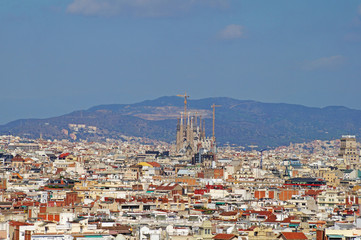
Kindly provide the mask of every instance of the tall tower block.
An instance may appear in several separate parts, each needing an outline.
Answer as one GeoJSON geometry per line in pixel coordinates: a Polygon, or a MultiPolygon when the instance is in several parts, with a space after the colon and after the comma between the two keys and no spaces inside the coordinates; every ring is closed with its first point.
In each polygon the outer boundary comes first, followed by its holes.
{"type": "Polygon", "coordinates": [[[359,168],[360,161],[359,160],[359,153],[358,153],[356,137],[353,135],[343,135],[341,139],[341,144],[340,149],[339,156],[343,158],[344,162],[344,163],[347,167],[352,169],[359,168]]]}

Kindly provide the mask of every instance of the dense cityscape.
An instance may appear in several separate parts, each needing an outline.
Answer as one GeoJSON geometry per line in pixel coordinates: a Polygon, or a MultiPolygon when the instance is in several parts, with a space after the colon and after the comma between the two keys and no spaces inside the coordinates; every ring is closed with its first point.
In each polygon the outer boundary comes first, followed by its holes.
{"type": "Polygon", "coordinates": [[[361,0],[322,0],[314,1],[292,0],[4,0],[0,1],[0,240],[361,240],[361,0]]]}
{"type": "MultiPolygon", "coordinates": [[[[228,144],[217,147],[213,124],[212,136],[206,137],[203,119],[187,109],[186,96],[184,110],[177,121],[175,144],[136,137],[122,136],[124,140],[108,139],[104,142],[61,140],[29,139],[8,135],[0,136],[1,153],[0,239],[28,240],[37,239],[142,239],[161,240],[165,239],[266,240],[281,239],[288,240],[352,240],[361,238],[360,197],[361,172],[359,168],[359,146],[354,135],[343,135],[338,139],[327,141],[317,140],[305,143],[292,143],[288,146],[260,149],[252,145],[247,148],[228,144]]],[[[75,131],[79,126],[72,123],[71,128],[75,131]]]]}

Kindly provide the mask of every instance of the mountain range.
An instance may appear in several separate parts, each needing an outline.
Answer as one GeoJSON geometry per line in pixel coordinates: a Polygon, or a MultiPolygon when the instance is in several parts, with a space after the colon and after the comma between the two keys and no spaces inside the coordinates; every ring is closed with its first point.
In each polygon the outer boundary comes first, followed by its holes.
{"type": "MultiPolygon", "coordinates": [[[[218,144],[233,144],[245,146],[254,145],[261,147],[287,145],[291,142],[305,142],[317,139],[328,140],[339,138],[344,134],[351,134],[359,136],[361,132],[361,110],[350,109],[345,107],[335,106],[320,108],[292,104],[276,103],[265,103],[247,100],[240,100],[223,97],[188,100],[188,110],[202,116],[205,120],[207,136],[210,136],[212,131],[212,104],[220,105],[216,110],[216,124],[215,131],[218,144]]],[[[167,96],[132,104],[117,104],[101,105],[55,117],[43,119],[23,119],[10,122],[0,127],[0,134],[9,134],[38,139],[41,134],[43,138],[52,139],[62,139],[67,138],[86,139],[90,141],[111,138],[119,139],[122,135],[129,136],[143,137],[170,142],[175,140],[177,120],[184,107],[184,99],[174,96],[167,96]]]]}

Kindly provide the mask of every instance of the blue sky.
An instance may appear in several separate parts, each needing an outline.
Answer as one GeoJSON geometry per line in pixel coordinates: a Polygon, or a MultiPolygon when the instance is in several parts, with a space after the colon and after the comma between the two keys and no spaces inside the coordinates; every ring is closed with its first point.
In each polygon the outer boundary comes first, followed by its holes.
{"type": "Polygon", "coordinates": [[[320,107],[332,105],[341,105],[361,110],[361,1],[321,0],[317,1],[289,0],[122,0],[1,0],[0,5],[0,71],[1,87],[0,104],[1,112],[0,123],[22,118],[41,118],[59,115],[100,104],[117,103],[131,103],[162,96],[180,94],[186,91],[194,99],[217,96],[223,96],[267,102],[285,102],[320,107]]]}

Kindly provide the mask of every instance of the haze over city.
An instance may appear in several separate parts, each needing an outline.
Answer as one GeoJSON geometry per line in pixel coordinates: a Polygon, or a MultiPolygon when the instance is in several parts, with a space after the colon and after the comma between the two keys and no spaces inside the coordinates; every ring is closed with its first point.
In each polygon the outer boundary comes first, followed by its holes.
{"type": "Polygon", "coordinates": [[[55,116],[100,104],[115,103],[131,103],[167,95],[175,95],[187,91],[193,99],[220,96],[269,102],[293,103],[321,107],[332,105],[340,105],[361,110],[360,80],[361,72],[361,2],[356,0],[344,1],[329,0],[317,1],[299,1],[183,0],[156,0],[152,1],[112,0],[57,0],[51,1],[1,0],[0,5],[0,62],[1,94],[0,108],[7,114],[2,114],[0,120],[2,124],[20,118],[41,118],[55,116]]]}

